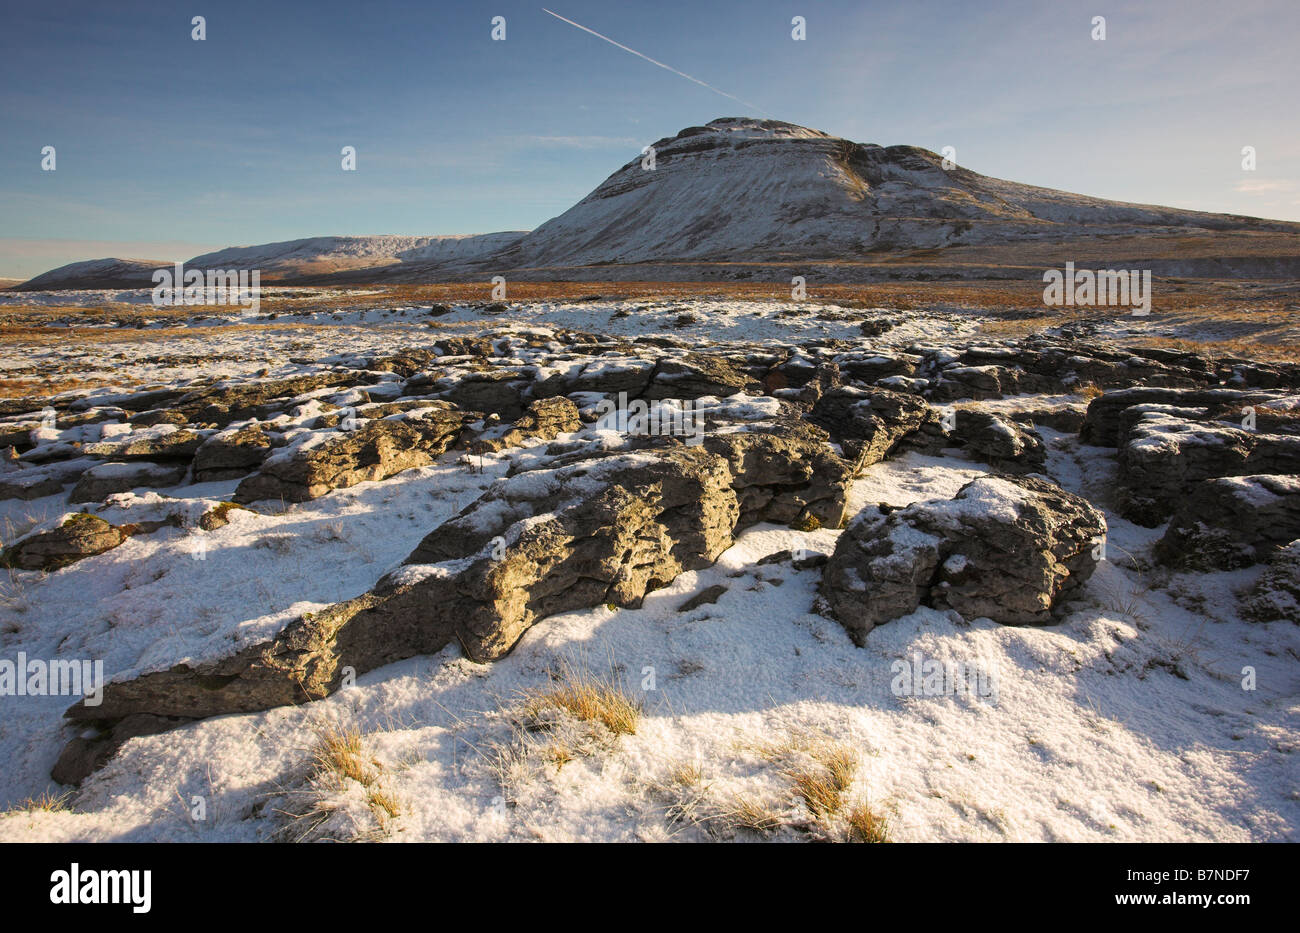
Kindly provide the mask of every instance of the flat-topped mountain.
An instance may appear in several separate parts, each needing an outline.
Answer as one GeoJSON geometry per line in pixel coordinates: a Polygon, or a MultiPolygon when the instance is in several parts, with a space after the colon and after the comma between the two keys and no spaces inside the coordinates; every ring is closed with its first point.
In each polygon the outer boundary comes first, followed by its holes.
{"type": "Polygon", "coordinates": [[[782,121],[723,118],[654,143],[655,167],[649,171],[638,158],[626,164],[571,209],[538,228],[501,256],[525,265],[618,263],[699,260],[720,262],[793,259],[850,260],[884,250],[919,249],[1090,234],[1118,235],[1162,231],[1300,231],[1300,225],[1112,201],[1000,180],[957,166],[945,170],[941,155],[921,148],[856,143],[782,121]]]}
{"type": "MultiPolygon", "coordinates": [[[[720,279],[779,277],[815,267],[819,279],[1035,277],[1069,259],[1080,265],[1136,262],[1160,274],[1232,276],[1295,275],[1300,269],[1300,224],[1113,201],[1002,180],[955,165],[945,168],[942,156],[917,146],[861,144],[787,122],[724,117],[653,143],[653,165],[641,155],[621,167],[573,207],[484,261],[446,265],[407,263],[384,271],[380,278],[395,281],[457,280],[499,274],[520,279],[720,279]]],[[[359,281],[365,273],[337,276],[359,281]]]]}

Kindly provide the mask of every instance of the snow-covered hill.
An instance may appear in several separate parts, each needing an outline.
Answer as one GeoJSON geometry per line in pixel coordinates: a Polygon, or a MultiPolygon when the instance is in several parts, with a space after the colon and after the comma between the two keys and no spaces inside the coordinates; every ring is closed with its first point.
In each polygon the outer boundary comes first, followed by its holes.
{"type": "Polygon", "coordinates": [[[498,233],[442,236],[333,236],[302,239],[244,247],[232,247],[194,257],[186,265],[203,268],[260,269],[263,276],[281,279],[350,269],[379,267],[401,262],[444,263],[478,260],[512,245],[524,236],[526,232],[502,232],[498,233]]]}
{"type": "Polygon", "coordinates": [[[68,289],[104,289],[145,287],[151,285],[153,271],[160,267],[170,267],[174,260],[153,260],[105,258],[67,264],[37,276],[14,287],[19,289],[37,291],[68,289]]]}
{"type": "Polygon", "coordinates": [[[726,117],[655,143],[655,168],[647,171],[639,158],[623,166],[573,208],[538,228],[502,257],[522,266],[675,261],[749,261],[790,259],[859,260],[874,252],[1095,234],[1129,234],[1163,228],[1181,230],[1300,230],[1300,225],[1118,202],[998,180],[960,167],[945,170],[940,155],[918,147],[861,144],[784,122],[726,117]]]}
{"type": "MultiPolygon", "coordinates": [[[[525,232],[502,232],[498,233],[438,236],[334,236],[307,238],[252,246],[229,247],[185,260],[186,268],[209,269],[259,270],[264,281],[281,281],[310,276],[320,276],[347,270],[374,269],[405,262],[437,265],[478,260],[515,244],[525,232]]],[[[174,260],[136,260],[111,258],[72,263],[43,274],[19,285],[20,289],[35,290],[148,287],[152,284],[152,272],[159,267],[171,267],[174,260]]]]}

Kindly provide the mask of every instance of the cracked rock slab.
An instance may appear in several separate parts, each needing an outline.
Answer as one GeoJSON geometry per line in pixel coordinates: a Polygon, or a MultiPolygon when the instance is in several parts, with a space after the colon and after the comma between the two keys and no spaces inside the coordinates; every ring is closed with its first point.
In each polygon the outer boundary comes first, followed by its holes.
{"type": "Polygon", "coordinates": [[[859,645],[875,626],[915,611],[920,606],[954,610],[967,618],[986,617],[1005,624],[1048,624],[1057,605],[1086,581],[1096,567],[1092,549],[1105,531],[1104,516],[1088,502],[1046,481],[1028,477],[980,477],[963,486],[954,499],[922,502],[898,510],[867,509],[848,526],[823,572],[822,594],[830,610],[859,645]]]}

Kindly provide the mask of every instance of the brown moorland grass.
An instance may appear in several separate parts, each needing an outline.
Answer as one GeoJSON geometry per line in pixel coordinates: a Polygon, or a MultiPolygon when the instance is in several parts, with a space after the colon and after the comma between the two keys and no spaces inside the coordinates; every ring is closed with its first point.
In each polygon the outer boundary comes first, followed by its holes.
{"type": "MultiPolygon", "coordinates": [[[[1176,347],[1268,360],[1300,360],[1300,286],[1268,281],[1156,280],[1151,317],[1136,319],[1160,334],[1128,338],[1133,345],[1176,347]]],[[[807,302],[813,305],[832,303],[858,308],[968,312],[988,317],[980,331],[991,338],[1015,338],[1073,321],[1135,323],[1119,309],[1045,309],[1039,281],[958,282],[811,283],[807,302]]],[[[56,345],[134,343],[227,334],[232,326],[262,328],[268,333],[313,335],[318,341],[331,325],[272,321],[254,324],[157,327],[159,323],[178,325],[212,315],[213,309],[157,308],[129,305],[84,307],[19,305],[0,308],[0,348],[46,347],[56,345]],[[67,326],[71,319],[86,326],[67,326]]],[[[539,301],[645,301],[705,298],[791,302],[787,282],[562,282],[510,282],[507,303],[539,301]]],[[[484,282],[408,284],[303,290],[304,297],[264,297],[260,306],[263,313],[329,313],[455,302],[491,303],[491,286],[484,282]]],[[[0,397],[20,395],[32,387],[19,384],[0,397]]],[[[42,394],[59,391],[41,385],[42,394]]]]}
{"type": "MultiPolygon", "coordinates": [[[[808,282],[808,301],[844,302],[907,309],[946,305],[983,309],[1036,310],[1043,314],[1042,283],[1035,277],[986,281],[898,281],[867,283],[808,282]]],[[[506,302],[717,298],[791,301],[789,278],[773,275],[769,281],[509,281],[506,302]]],[[[285,294],[263,295],[258,308],[261,313],[354,310],[451,301],[492,303],[492,284],[484,281],[413,284],[389,284],[287,289],[285,294]]],[[[1217,304],[1249,302],[1260,307],[1283,307],[1300,299],[1300,287],[1283,282],[1170,279],[1155,277],[1153,289],[1153,309],[1184,310],[1208,302],[1217,304]]],[[[11,324],[77,318],[91,324],[131,326],[146,321],[184,320],[206,317],[224,309],[210,306],[168,308],[112,303],[92,305],[0,305],[0,324],[11,324]]]]}
{"type": "Polygon", "coordinates": [[[38,397],[46,397],[77,389],[90,388],[110,384],[110,380],[98,379],[85,379],[61,376],[44,379],[36,378],[18,378],[8,379],[0,378],[0,399],[38,397]]]}

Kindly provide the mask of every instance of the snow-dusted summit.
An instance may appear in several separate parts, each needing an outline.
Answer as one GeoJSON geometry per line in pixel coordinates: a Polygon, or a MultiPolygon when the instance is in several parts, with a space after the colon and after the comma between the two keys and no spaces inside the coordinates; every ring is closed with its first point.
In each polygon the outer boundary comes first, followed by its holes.
{"type": "Polygon", "coordinates": [[[653,171],[644,167],[641,157],[627,163],[571,209],[539,227],[500,258],[520,266],[681,261],[854,260],[881,251],[1096,234],[1129,234],[1164,229],[1300,231],[1300,225],[1110,201],[1000,180],[959,167],[945,169],[940,155],[918,147],[861,144],[781,121],[725,117],[656,142],[653,171]]]}

